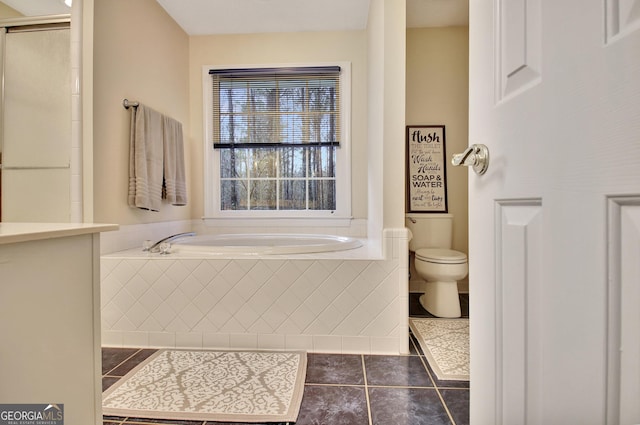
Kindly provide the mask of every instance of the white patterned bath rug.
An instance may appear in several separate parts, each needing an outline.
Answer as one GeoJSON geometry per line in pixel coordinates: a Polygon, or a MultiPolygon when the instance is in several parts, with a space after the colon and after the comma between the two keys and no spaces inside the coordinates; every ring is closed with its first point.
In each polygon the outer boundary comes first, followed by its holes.
{"type": "Polygon", "coordinates": [[[218,351],[159,350],[113,385],[103,393],[103,414],[125,417],[232,422],[292,422],[297,419],[304,389],[307,358],[305,352],[218,351]]]}
{"type": "Polygon", "coordinates": [[[439,380],[454,380],[469,381],[469,320],[465,318],[456,319],[424,318],[410,318],[409,323],[411,328],[428,360],[429,364],[439,380]]]}

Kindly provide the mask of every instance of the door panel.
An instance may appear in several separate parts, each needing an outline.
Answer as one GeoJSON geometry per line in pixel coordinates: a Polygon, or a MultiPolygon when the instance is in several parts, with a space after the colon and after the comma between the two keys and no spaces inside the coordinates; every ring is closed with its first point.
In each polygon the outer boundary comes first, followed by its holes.
{"type": "Polygon", "coordinates": [[[541,72],[540,29],[540,0],[511,0],[497,3],[496,18],[498,23],[496,64],[497,76],[499,77],[497,99],[501,100],[540,81],[541,72]]]}
{"type": "Polygon", "coordinates": [[[608,231],[609,285],[608,371],[608,424],[636,424],[640,415],[640,352],[640,339],[637,334],[640,327],[640,309],[638,305],[640,298],[640,245],[640,197],[614,197],[609,200],[609,227],[608,231]]]}
{"type": "Polygon", "coordinates": [[[542,208],[540,200],[520,200],[518,201],[501,201],[496,204],[496,310],[497,322],[502,324],[496,334],[497,357],[497,393],[502,397],[497,401],[504,424],[540,423],[532,419],[540,416],[541,388],[538,381],[541,375],[539,321],[539,310],[542,242],[541,238],[542,222],[542,208]]]}
{"type": "Polygon", "coordinates": [[[606,26],[606,36],[608,42],[613,41],[617,38],[622,37],[636,30],[640,27],[640,1],[636,0],[606,0],[605,3],[607,19],[606,26]]]}

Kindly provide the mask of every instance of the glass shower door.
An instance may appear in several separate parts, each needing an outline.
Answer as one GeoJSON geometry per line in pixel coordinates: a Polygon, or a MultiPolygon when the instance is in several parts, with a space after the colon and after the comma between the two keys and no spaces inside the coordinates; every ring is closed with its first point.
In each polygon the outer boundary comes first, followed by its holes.
{"type": "Polygon", "coordinates": [[[4,89],[2,94],[1,147],[2,166],[1,187],[1,221],[42,222],[68,222],[70,218],[70,184],[71,120],[70,32],[68,24],[6,28],[4,33],[3,66],[4,89]]]}

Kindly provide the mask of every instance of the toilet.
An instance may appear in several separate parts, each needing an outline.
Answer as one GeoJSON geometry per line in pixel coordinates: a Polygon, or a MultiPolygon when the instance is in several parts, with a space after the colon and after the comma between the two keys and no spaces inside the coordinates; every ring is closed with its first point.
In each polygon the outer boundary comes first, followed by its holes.
{"type": "Polygon", "coordinates": [[[424,294],[420,296],[420,303],[428,312],[437,317],[448,318],[460,317],[461,313],[457,281],[466,277],[468,273],[467,254],[451,249],[452,239],[453,215],[447,214],[413,213],[415,214],[406,214],[406,227],[412,232],[412,237],[409,242],[409,247],[414,267],[411,267],[424,282],[424,294]]]}

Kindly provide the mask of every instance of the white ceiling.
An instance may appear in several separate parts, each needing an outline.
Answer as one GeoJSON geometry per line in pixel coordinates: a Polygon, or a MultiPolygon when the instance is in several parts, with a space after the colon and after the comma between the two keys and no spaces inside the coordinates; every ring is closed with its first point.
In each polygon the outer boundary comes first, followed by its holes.
{"type": "Polygon", "coordinates": [[[26,16],[35,16],[50,15],[67,14],[71,13],[71,9],[65,5],[63,0],[2,0],[1,2],[26,16]]]}
{"type": "MultiPolygon", "coordinates": [[[[369,5],[370,0],[187,0],[156,0],[189,35],[276,32],[359,30],[365,29],[367,25],[369,5]]],[[[407,0],[407,27],[414,27],[468,25],[468,0],[407,0]]]]}
{"type": "Polygon", "coordinates": [[[369,0],[188,0],[156,0],[189,35],[274,32],[322,31],[327,30],[345,30],[366,28],[369,0]]]}
{"type": "MultiPolygon", "coordinates": [[[[356,30],[366,29],[370,0],[156,0],[189,35],[279,32],[356,30]]],[[[468,0],[407,0],[407,27],[426,27],[460,25],[468,25],[468,0]]],[[[63,0],[1,0],[6,4],[28,16],[70,13],[69,8],[64,5],[63,0]]]]}

